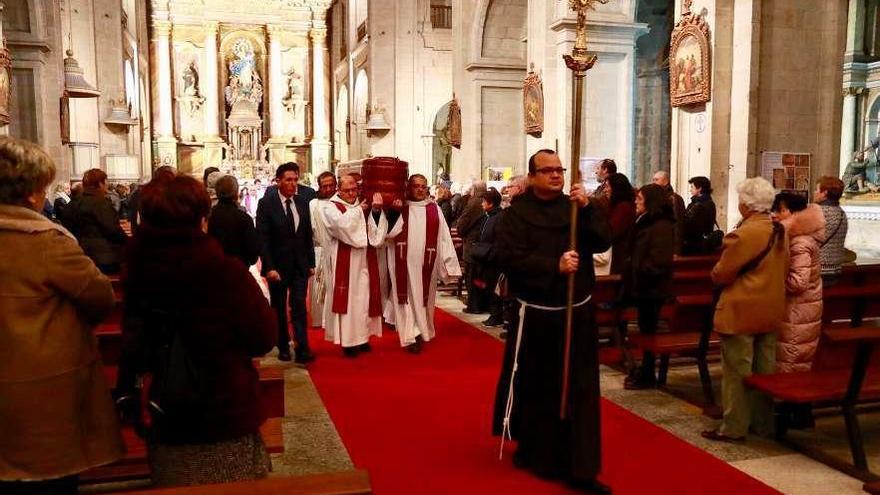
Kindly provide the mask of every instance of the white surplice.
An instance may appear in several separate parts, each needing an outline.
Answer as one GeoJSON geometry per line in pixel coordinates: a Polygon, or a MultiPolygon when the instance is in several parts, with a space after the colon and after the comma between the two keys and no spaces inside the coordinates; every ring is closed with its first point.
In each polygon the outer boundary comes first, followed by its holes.
{"type": "Polygon", "coordinates": [[[328,258],[323,256],[323,251],[329,235],[323,220],[322,210],[329,200],[314,198],[309,204],[313,234],[313,240],[315,248],[315,255],[316,265],[315,274],[309,281],[311,325],[317,327],[323,327],[324,307],[327,295],[327,275],[330,271],[328,258]]]}
{"type": "Polygon", "coordinates": [[[336,194],[332,198],[321,206],[321,216],[327,235],[322,255],[326,260],[326,293],[323,321],[327,340],[346,347],[352,347],[368,342],[370,335],[382,336],[382,317],[369,317],[369,295],[370,289],[366,246],[382,247],[388,228],[385,213],[381,212],[378,223],[374,219],[371,211],[367,218],[359,205],[347,203],[336,194]],[[347,314],[337,314],[332,311],[335,279],[338,266],[337,252],[340,241],[351,246],[347,314]],[[342,203],[347,211],[343,214],[334,203],[342,203]]]}
{"type": "Polygon", "coordinates": [[[400,304],[397,299],[396,261],[395,252],[396,246],[394,238],[402,233],[403,225],[403,215],[399,218],[388,234],[386,257],[388,261],[392,288],[389,300],[394,310],[394,319],[402,347],[414,343],[417,336],[421,335],[424,341],[429,341],[435,336],[434,319],[437,280],[441,279],[447,282],[453,277],[461,277],[461,269],[446,221],[438,207],[439,222],[436,259],[431,280],[427,281],[429,288],[429,295],[427,305],[423,302],[422,268],[425,252],[427,229],[427,206],[432,200],[407,201],[408,214],[407,239],[407,265],[408,280],[407,284],[408,304],[400,304]]]}

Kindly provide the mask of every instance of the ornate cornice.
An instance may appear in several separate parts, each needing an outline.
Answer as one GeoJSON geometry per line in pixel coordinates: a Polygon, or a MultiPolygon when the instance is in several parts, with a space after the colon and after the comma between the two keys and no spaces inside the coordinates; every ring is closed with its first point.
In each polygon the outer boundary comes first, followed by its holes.
{"type": "Polygon", "coordinates": [[[280,42],[285,30],[282,26],[273,24],[271,24],[266,26],[269,37],[270,42],[280,42]]]}
{"type": "Polygon", "coordinates": [[[322,27],[314,27],[308,32],[312,40],[317,43],[323,42],[327,36],[327,29],[322,27]]]}
{"type": "Polygon", "coordinates": [[[171,33],[172,27],[172,22],[165,20],[153,20],[152,26],[153,30],[154,37],[169,37],[171,33]]]}

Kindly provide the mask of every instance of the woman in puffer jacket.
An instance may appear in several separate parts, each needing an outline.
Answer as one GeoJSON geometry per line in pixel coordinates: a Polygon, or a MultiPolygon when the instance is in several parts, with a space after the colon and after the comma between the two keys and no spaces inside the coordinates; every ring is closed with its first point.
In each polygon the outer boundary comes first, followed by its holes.
{"type": "Polygon", "coordinates": [[[820,245],[825,237],[825,219],[820,207],[815,204],[807,205],[806,198],[792,193],[781,193],[776,196],[773,208],[776,217],[785,227],[790,240],[790,265],[785,284],[786,290],[786,310],[783,322],[778,333],[777,346],[777,372],[809,371],[816,351],[821,331],[823,306],[821,268],[819,252],[820,245]]]}

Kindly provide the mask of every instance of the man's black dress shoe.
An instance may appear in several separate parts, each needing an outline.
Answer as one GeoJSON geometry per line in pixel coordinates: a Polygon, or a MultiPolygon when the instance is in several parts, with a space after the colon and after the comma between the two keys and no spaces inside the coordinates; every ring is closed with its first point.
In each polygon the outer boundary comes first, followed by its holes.
{"type": "Polygon", "coordinates": [[[306,349],[301,351],[297,350],[294,362],[298,364],[306,364],[315,361],[315,356],[310,350],[306,349]]]}
{"type": "Polygon", "coordinates": [[[598,495],[610,495],[612,492],[611,488],[595,478],[588,480],[571,480],[568,482],[569,486],[576,489],[576,490],[598,495]]]}

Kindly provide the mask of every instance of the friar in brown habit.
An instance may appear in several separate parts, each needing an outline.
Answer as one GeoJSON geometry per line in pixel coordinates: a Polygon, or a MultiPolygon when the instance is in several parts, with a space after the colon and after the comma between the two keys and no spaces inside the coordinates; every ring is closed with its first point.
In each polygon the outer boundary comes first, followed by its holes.
{"type": "Polygon", "coordinates": [[[494,429],[497,435],[506,432],[519,443],[512,462],[542,477],[558,479],[588,492],[608,494],[611,490],[596,479],[600,469],[600,407],[597,333],[590,297],[595,279],[591,255],[608,250],[611,240],[610,226],[601,209],[593,207],[579,183],[572,187],[570,196],[564,195],[565,172],[557,155],[551,150],[540,150],[529,159],[530,186],[527,192],[515,198],[500,220],[496,231],[495,260],[507,276],[509,292],[518,300],[518,313],[512,322],[496,398],[494,429]],[[575,288],[568,409],[565,419],[560,419],[567,292],[567,276],[575,273],[575,288]],[[577,251],[569,251],[570,212],[572,200],[579,205],[577,251]],[[511,376],[515,360],[518,364],[511,386],[511,376]]]}

